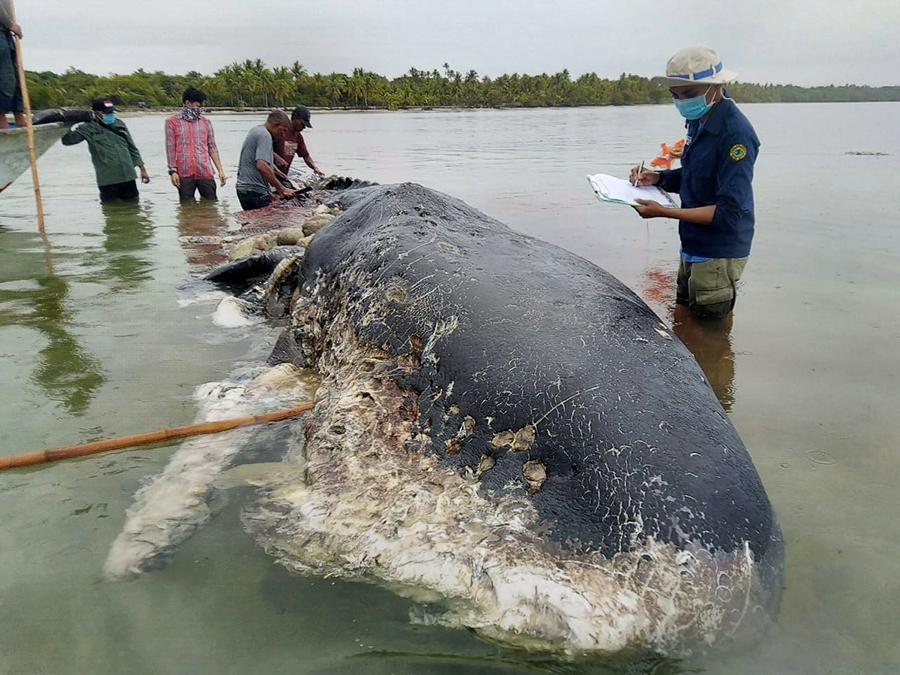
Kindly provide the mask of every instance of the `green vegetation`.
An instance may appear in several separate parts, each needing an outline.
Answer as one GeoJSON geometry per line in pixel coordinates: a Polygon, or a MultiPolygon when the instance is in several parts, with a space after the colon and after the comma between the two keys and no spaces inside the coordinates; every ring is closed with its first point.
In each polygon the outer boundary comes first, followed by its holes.
{"type": "MultiPolygon", "coordinates": [[[[208,94],[210,107],[283,107],[300,103],[322,107],[371,107],[388,108],[453,106],[466,107],[527,107],[643,104],[669,102],[667,89],[646,78],[625,73],[616,79],[606,79],[592,72],[573,79],[567,69],[557,74],[480,76],[473,70],[461,74],[444,63],[443,72],[411,69],[401,77],[392,79],[358,68],[351,73],[311,74],[297,61],[290,67],[269,68],[259,59],[225,66],[210,77],[194,72],[179,76],[139,70],[129,75],[96,76],[71,68],[61,75],[50,72],[28,72],[29,90],[34,108],[61,107],[83,107],[91,98],[112,96],[119,105],[136,106],[140,101],[155,106],[179,106],[181,94],[187,86],[199,86],[208,94]]],[[[900,101],[900,86],[874,87],[851,85],[804,88],[791,85],[763,85],[739,83],[729,88],[736,101],[751,102],[857,101],[900,101]]]]}

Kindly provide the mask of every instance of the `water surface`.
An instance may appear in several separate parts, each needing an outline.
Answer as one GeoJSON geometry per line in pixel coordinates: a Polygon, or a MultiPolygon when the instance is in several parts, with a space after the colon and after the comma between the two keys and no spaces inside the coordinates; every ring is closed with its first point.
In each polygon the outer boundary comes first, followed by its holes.
{"type": "MultiPolygon", "coordinates": [[[[627,208],[597,204],[583,176],[598,171],[621,174],[682,132],[670,106],[563,110],[318,114],[307,144],[323,170],[382,182],[415,181],[456,196],[519,230],[576,252],[619,276],[671,323],[698,358],[755,460],[784,529],[787,550],[785,590],[779,625],[752,653],[729,653],[689,664],[652,660],[564,661],[505,650],[466,633],[411,623],[409,602],[367,585],[290,575],[272,563],[241,529],[238,514],[247,492],[231,491],[219,515],[180,549],[165,568],[125,583],[104,581],[101,567],[138,485],[163,467],[172,448],[144,449],[0,475],[0,672],[104,673],[209,672],[359,673],[544,672],[885,673],[900,670],[900,481],[898,397],[900,318],[900,234],[895,222],[900,203],[894,184],[900,172],[900,104],[744,105],[763,142],[755,179],[758,233],[733,320],[715,330],[672,313],[678,239],[669,221],[644,222],[627,208]]],[[[48,252],[35,232],[31,188],[26,175],[0,197],[0,454],[12,453],[189,423],[197,412],[192,396],[196,384],[225,377],[239,361],[260,357],[262,348],[252,329],[218,330],[209,319],[217,303],[184,282],[217,260],[215,249],[188,238],[221,234],[236,225],[229,214],[239,208],[230,185],[217,206],[180,209],[165,175],[162,116],[127,120],[154,178],[137,206],[100,207],[86,148],[54,146],[40,161],[51,248],[48,252]]],[[[222,155],[232,177],[242,137],[257,117],[213,117],[222,155]]]]}

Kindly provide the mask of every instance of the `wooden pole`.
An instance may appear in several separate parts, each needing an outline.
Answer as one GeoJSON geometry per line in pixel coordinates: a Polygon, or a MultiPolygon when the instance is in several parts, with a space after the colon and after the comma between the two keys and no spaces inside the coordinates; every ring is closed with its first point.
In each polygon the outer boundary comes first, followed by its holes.
{"type": "MultiPolygon", "coordinates": [[[[26,124],[32,176],[37,210],[38,225],[41,236],[45,238],[45,223],[40,184],[37,167],[37,159],[32,121],[32,116],[25,72],[21,41],[18,36],[14,36],[16,51],[18,75],[23,102],[24,114],[26,118],[26,124]]],[[[17,23],[14,2],[10,2],[13,23],[17,23]]]]}
{"type": "Polygon", "coordinates": [[[313,402],[306,402],[295,407],[281,411],[254,416],[198,424],[161,430],[148,433],[110,439],[85,444],[4,457],[0,457],[0,471],[107,452],[131,447],[147,445],[193,436],[217,433],[240,427],[284,420],[297,416],[312,409],[313,402]]]}

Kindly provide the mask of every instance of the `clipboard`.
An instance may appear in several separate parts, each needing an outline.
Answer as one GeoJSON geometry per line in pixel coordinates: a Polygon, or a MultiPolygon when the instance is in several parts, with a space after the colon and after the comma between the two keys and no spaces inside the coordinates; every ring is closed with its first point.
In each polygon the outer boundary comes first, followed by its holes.
{"type": "Polygon", "coordinates": [[[640,205],[634,200],[639,199],[653,200],[668,208],[676,208],[677,206],[668,193],[656,186],[648,186],[636,187],[626,180],[605,174],[599,173],[587,176],[587,180],[598,199],[602,202],[626,205],[634,207],[640,205]]]}

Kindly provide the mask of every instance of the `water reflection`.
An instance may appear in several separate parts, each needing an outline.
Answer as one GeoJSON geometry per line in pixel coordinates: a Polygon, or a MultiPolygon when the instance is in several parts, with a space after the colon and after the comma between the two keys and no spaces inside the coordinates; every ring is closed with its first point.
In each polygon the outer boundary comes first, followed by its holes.
{"type": "Polygon", "coordinates": [[[31,379],[43,389],[49,399],[61,402],[71,414],[80,415],[85,412],[95,392],[105,381],[105,376],[98,360],[86,352],[70,329],[75,319],[67,307],[70,286],[65,277],[54,274],[49,263],[50,252],[41,248],[36,235],[18,232],[5,232],[0,228],[0,281],[4,285],[0,290],[0,327],[17,326],[32,328],[43,334],[47,343],[38,352],[37,364],[31,379]]]}
{"type": "Polygon", "coordinates": [[[653,656],[638,656],[631,654],[609,657],[603,660],[578,658],[566,660],[550,655],[532,654],[521,652],[501,652],[495,655],[483,656],[450,653],[442,654],[429,654],[410,652],[364,651],[343,659],[338,663],[320,670],[321,675],[352,672],[364,672],[368,675],[427,672],[432,675],[449,675],[464,672],[470,675],[502,675],[514,673],[522,675],[529,673],[548,675],[678,675],[701,672],[695,669],[685,669],[680,663],[653,656]]]}
{"type": "Polygon", "coordinates": [[[150,245],[153,235],[152,214],[141,203],[115,202],[101,205],[104,218],[103,232],[105,236],[104,249],[112,255],[107,257],[103,279],[114,283],[110,287],[112,291],[133,290],[152,277],[153,261],[133,253],[146,250],[150,245]]]}
{"type": "Polygon", "coordinates": [[[685,305],[674,305],[672,320],[672,329],[692,353],[706,376],[709,383],[726,412],[731,412],[735,401],[735,362],[731,336],[733,321],[733,313],[722,319],[697,319],[685,305]]]}
{"type": "Polygon", "coordinates": [[[204,271],[227,260],[220,239],[228,229],[229,218],[220,203],[202,200],[198,202],[189,202],[179,205],[177,225],[181,243],[187,254],[187,261],[193,267],[200,268],[204,271]]]}
{"type": "Polygon", "coordinates": [[[644,300],[661,316],[668,316],[673,330],[695,357],[725,411],[732,412],[735,400],[735,361],[732,343],[733,314],[721,319],[697,319],[686,306],[674,304],[677,270],[666,270],[657,267],[644,271],[641,293],[644,300]]]}

